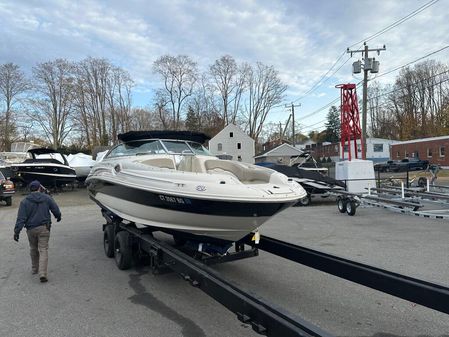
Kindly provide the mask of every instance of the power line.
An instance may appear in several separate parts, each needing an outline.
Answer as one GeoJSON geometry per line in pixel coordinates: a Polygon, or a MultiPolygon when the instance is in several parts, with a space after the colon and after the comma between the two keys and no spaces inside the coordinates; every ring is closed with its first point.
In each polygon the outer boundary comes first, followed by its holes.
{"type": "MultiPolygon", "coordinates": [[[[293,103],[297,102],[297,101],[302,99],[311,93],[317,88],[321,85],[322,85],[321,81],[329,74],[336,65],[343,57],[346,53],[347,52],[343,52],[337,59],[329,69],[326,73],[324,73],[318,81],[313,85],[312,85],[311,89],[310,89],[301,96],[293,101],[293,103]]],[[[344,64],[348,63],[347,62],[350,58],[344,62],[342,66],[340,66],[332,75],[327,78],[329,78],[334,75],[337,71],[341,69],[341,68],[344,64]]]]}
{"type": "MultiPolygon", "coordinates": [[[[411,83],[411,85],[415,85],[438,76],[445,75],[443,74],[449,73],[449,70],[447,70],[440,73],[436,74],[435,74],[424,79],[411,83]]],[[[406,86],[401,86],[403,87],[398,87],[393,90],[389,91],[390,92],[383,93],[374,97],[367,99],[369,100],[373,100],[387,95],[395,92],[399,90],[407,88],[406,86]]],[[[425,87],[431,87],[449,80],[449,79],[447,79],[445,80],[425,87]]]]}
{"type": "MultiPolygon", "coordinates": [[[[310,117],[313,116],[327,108],[331,106],[340,100],[340,95],[333,100],[327,103],[327,104],[320,108],[306,115],[301,117],[302,120],[310,117]]],[[[361,81],[356,85],[357,89],[362,83],[362,81],[361,81]]]]}
{"type": "Polygon", "coordinates": [[[404,68],[407,66],[417,62],[430,56],[438,53],[448,48],[449,48],[449,45],[445,45],[447,46],[441,48],[426,55],[407,63],[407,64],[400,66],[397,67],[386,72],[376,76],[376,78],[378,78],[386,75],[396,71],[400,69],[404,68]]]}
{"type": "MultiPolygon", "coordinates": [[[[431,0],[422,6],[413,11],[407,15],[389,25],[385,27],[379,31],[363,39],[356,43],[352,44],[349,48],[364,42],[367,42],[383,34],[396,27],[415,16],[426,9],[438,2],[440,0],[431,0]]],[[[321,82],[327,76],[343,57],[346,52],[345,50],[337,59],[329,69],[322,75],[318,81],[314,83],[310,89],[298,98],[293,101],[294,103],[306,97],[327,81],[321,82]]],[[[350,59],[349,57],[341,66],[328,77],[328,79],[335,75],[350,59]]]]}
{"type": "Polygon", "coordinates": [[[301,130],[306,130],[314,127],[315,126],[324,122],[326,122],[326,119],[322,120],[313,124],[307,125],[301,127],[301,130]]]}
{"type": "MultiPolygon", "coordinates": [[[[441,84],[449,81],[449,78],[447,78],[431,85],[426,86],[426,88],[430,88],[441,84]]],[[[385,103],[378,105],[375,107],[380,108],[386,106],[388,106],[390,102],[385,102],[385,103]]],[[[390,94],[398,90],[394,90],[389,92],[375,97],[374,99],[378,97],[384,96],[388,94],[390,94]]],[[[399,97],[404,97],[408,95],[406,94],[405,94],[399,97]]],[[[401,87],[404,88],[406,87],[401,87]]],[[[371,100],[373,99],[368,99],[371,100]]]]}
{"type": "Polygon", "coordinates": [[[371,35],[366,38],[359,41],[359,42],[355,43],[348,48],[350,48],[363,42],[367,42],[383,34],[396,27],[415,16],[426,9],[438,2],[440,0],[431,0],[422,6],[403,17],[377,32],[371,35]]]}

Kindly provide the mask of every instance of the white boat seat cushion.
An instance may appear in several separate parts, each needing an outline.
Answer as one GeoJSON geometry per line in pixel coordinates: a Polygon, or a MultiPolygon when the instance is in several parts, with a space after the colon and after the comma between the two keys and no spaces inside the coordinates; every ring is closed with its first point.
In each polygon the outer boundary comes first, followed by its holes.
{"type": "Polygon", "coordinates": [[[205,161],[200,158],[193,156],[183,156],[179,164],[178,165],[177,170],[182,171],[198,173],[202,173],[206,172],[206,170],[203,163],[205,161]]]}
{"type": "Polygon", "coordinates": [[[173,160],[169,158],[151,158],[153,159],[148,159],[141,162],[143,164],[157,167],[162,168],[175,169],[175,166],[173,160]]]}
{"type": "Polygon", "coordinates": [[[227,172],[238,178],[242,183],[247,184],[269,183],[272,172],[270,172],[264,169],[255,167],[249,167],[239,163],[230,161],[220,160],[208,160],[204,163],[206,169],[208,173],[214,173],[218,172],[222,173],[227,172]]]}

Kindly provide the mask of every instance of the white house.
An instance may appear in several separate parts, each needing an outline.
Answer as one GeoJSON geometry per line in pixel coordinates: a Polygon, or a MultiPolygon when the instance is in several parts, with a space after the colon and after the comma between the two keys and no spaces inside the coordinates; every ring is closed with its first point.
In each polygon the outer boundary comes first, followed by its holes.
{"type": "MultiPolygon", "coordinates": [[[[371,137],[366,140],[367,147],[366,152],[366,158],[375,162],[385,161],[390,159],[390,150],[392,145],[399,141],[394,140],[378,138],[373,138],[371,137]]],[[[359,138],[357,142],[358,157],[361,158],[361,142],[359,138]]],[[[344,156],[347,161],[348,158],[348,150],[347,145],[344,148],[344,156]]],[[[351,141],[352,157],[354,158],[353,140],[351,141]]],[[[340,146],[340,154],[341,152],[341,144],[340,146]]]]}
{"type": "Polygon", "coordinates": [[[237,126],[233,124],[229,124],[209,141],[209,151],[215,155],[225,155],[232,156],[232,160],[236,160],[252,164],[254,163],[255,149],[255,141],[244,132],[237,126]]]}
{"type": "Polygon", "coordinates": [[[301,155],[303,151],[286,143],[284,143],[271,150],[259,155],[254,158],[256,163],[263,162],[270,162],[280,164],[284,164],[289,165],[291,157],[301,155]]]}

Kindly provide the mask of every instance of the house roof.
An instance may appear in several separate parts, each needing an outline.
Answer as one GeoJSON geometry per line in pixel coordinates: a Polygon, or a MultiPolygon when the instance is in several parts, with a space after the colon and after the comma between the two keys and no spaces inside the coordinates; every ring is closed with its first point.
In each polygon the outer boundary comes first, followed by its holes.
{"type": "Polygon", "coordinates": [[[214,139],[219,138],[225,134],[223,133],[230,131],[230,129],[231,129],[238,132],[245,137],[254,142],[254,139],[247,135],[241,128],[234,124],[229,124],[225,127],[213,137],[212,137],[211,141],[216,140],[214,139]]]}
{"type": "Polygon", "coordinates": [[[303,153],[303,151],[288,144],[284,143],[275,148],[270,150],[255,157],[256,158],[260,158],[272,156],[295,156],[299,155],[303,153]]]}

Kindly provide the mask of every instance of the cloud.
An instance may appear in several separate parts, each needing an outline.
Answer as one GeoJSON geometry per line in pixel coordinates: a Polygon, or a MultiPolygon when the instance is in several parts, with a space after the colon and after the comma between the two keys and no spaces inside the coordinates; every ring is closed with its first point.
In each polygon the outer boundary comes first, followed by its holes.
{"type": "MultiPolygon", "coordinates": [[[[105,57],[128,70],[138,85],[137,90],[141,96],[159,85],[157,77],[152,72],[152,64],[159,56],[185,54],[197,61],[200,68],[204,70],[218,58],[225,54],[230,54],[240,62],[260,62],[273,66],[278,70],[283,81],[288,84],[287,101],[293,101],[309,90],[345,51],[347,47],[387,26],[420,6],[416,1],[353,1],[349,3],[310,0],[300,1],[237,0],[207,1],[196,0],[108,1],[22,1],[4,0],[0,5],[1,32],[0,37],[0,62],[15,62],[29,72],[32,66],[39,62],[61,57],[77,60],[90,56],[105,57]]],[[[391,69],[443,46],[449,35],[449,26],[443,0],[390,31],[369,42],[370,48],[386,44],[388,50],[375,57],[381,61],[381,71],[391,69]]],[[[354,55],[332,78],[325,80],[303,103],[304,109],[312,110],[324,105],[338,94],[334,84],[357,80],[351,75],[351,63],[361,55],[354,55]]],[[[334,69],[340,66],[351,56],[344,54],[334,69]]],[[[446,62],[448,51],[434,57],[446,62]]],[[[393,74],[380,79],[385,82],[390,82],[395,78],[393,74]]]]}

